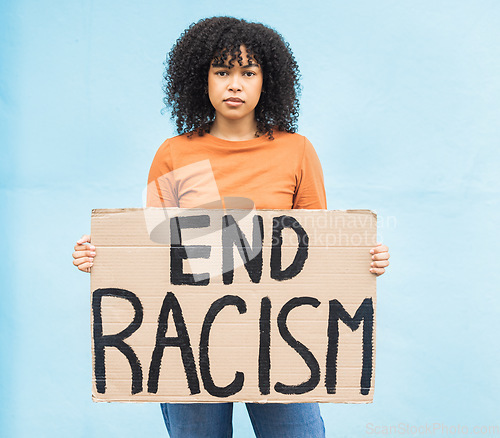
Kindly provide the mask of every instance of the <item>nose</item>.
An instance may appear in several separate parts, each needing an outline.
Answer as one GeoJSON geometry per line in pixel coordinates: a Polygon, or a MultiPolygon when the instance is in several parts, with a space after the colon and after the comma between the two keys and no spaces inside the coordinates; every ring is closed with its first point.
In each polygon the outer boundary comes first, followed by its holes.
{"type": "Polygon", "coordinates": [[[228,85],[228,89],[231,91],[241,91],[241,82],[238,74],[233,73],[233,74],[230,75],[230,80],[228,85]]]}

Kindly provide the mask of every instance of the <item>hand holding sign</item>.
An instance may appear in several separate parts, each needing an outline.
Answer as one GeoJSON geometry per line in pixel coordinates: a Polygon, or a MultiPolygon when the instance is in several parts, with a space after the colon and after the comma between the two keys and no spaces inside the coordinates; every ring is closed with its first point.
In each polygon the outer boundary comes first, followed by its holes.
{"type": "Polygon", "coordinates": [[[388,260],[390,256],[388,251],[388,247],[378,242],[376,247],[370,250],[370,254],[372,254],[372,260],[371,265],[370,272],[374,273],[380,276],[385,272],[384,268],[388,266],[389,262],[388,260]]]}
{"type": "Polygon", "coordinates": [[[93,259],[96,254],[94,245],[90,244],[92,238],[88,235],[83,235],[77,242],[74,248],[74,251],[72,255],[74,259],[73,264],[81,271],[89,273],[90,269],[93,265],[93,259]],[[85,243],[90,243],[86,246],[85,243]]]}

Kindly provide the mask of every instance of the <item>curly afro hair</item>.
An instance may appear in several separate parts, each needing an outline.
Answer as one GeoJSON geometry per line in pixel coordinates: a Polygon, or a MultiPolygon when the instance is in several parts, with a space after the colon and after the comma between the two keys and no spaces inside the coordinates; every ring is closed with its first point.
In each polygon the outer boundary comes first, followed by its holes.
{"type": "Polygon", "coordinates": [[[210,130],[210,126],[216,116],[206,91],[209,68],[227,60],[230,67],[236,59],[242,66],[242,60],[240,46],[245,46],[248,57],[252,57],[261,66],[263,74],[262,94],[255,110],[258,133],[267,135],[273,140],[273,130],[292,132],[296,131],[299,112],[300,76],[298,66],[288,44],[278,32],[260,23],[249,22],[231,17],[214,17],[201,20],[193,24],[183,32],[169,53],[165,62],[164,85],[165,96],[163,100],[167,110],[171,108],[171,118],[175,120],[178,134],[197,132],[201,136],[210,130]]]}

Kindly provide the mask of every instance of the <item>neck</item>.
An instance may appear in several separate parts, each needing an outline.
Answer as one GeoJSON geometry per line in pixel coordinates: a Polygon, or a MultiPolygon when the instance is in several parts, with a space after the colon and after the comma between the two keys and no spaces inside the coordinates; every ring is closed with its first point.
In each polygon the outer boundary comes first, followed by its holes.
{"type": "Polygon", "coordinates": [[[254,114],[249,114],[249,116],[241,119],[235,120],[220,117],[216,117],[210,129],[210,134],[221,139],[233,141],[242,141],[256,138],[257,124],[254,114]]]}

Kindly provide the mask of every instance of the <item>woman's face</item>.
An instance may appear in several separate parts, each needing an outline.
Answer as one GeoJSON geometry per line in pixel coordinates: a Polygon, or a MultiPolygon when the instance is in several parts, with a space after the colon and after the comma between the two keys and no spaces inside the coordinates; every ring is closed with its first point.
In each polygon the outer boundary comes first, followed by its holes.
{"type": "Polygon", "coordinates": [[[233,66],[230,68],[228,61],[223,65],[215,67],[211,65],[208,74],[208,93],[210,101],[216,112],[216,118],[225,118],[229,120],[238,120],[247,118],[251,120],[255,120],[255,108],[260,98],[263,81],[263,77],[261,68],[253,58],[247,59],[247,53],[245,47],[241,46],[242,65],[240,66],[237,60],[233,60],[233,66]]]}

